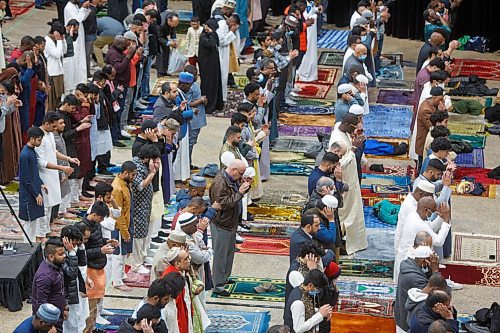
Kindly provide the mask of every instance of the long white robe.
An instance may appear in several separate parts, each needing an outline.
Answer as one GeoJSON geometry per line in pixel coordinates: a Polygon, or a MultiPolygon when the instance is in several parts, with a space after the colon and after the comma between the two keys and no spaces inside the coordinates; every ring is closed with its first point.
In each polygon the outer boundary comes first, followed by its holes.
{"type": "Polygon", "coordinates": [[[422,220],[419,214],[415,211],[409,213],[406,218],[401,235],[399,246],[396,252],[395,265],[408,258],[411,253],[416,235],[420,232],[424,231],[430,234],[433,242],[433,246],[443,246],[451,226],[447,223],[443,223],[442,217],[437,217],[434,221],[422,220]]]}
{"type": "MultiPolygon", "coordinates": [[[[395,254],[397,253],[400,245],[403,230],[408,214],[412,212],[416,211],[417,205],[418,203],[413,196],[412,193],[409,193],[401,205],[400,210],[398,214],[398,219],[395,234],[394,242],[394,246],[395,254]]],[[[397,283],[399,272],[399,268],[401,261],[396,260],[394,266],[394,282],[397,283]]]]}
{"type": "Polygon", "coordinates": [[[343,182],[349,185],[349,190],[343,194],[344,205],[339,210],[340,221],[344,226],[346,237],[346,249],[348,254],[368,248],[366,232],[365,228],[363,206],[357,168],[357,163],[355,155],[352,150],[352,141],[348,134],[342,132],[338,127],[333,130],[330,140],[329,147],[335,142],[342,142],[347,151],[340,161],[343,172],[343,182]]]}
{"type": "Polygon", "coordinates": [[[74,90],[79,83],[87,83],[87,77],[86,55],[85,48],[85,35],[83,23],[89,15],[90,11],[89,9],[82,8],[70,2],[68,2],[64,9],[65,26],[70,19],[76,19],[79,23],[78,37],[73,44],[74,48],[74,57],[63,58],[64,72],[64,85],[66,93],[74,90]]]}
{"type": "Polygon", "coordinates": [[[48,188],[47,194],[42,190],[44,205],[46,207],[52,207],[61,203],[61,194],[59,176],[59,171],[57,170],[47,168],[47,164],[50,163],[57,166],[56,146],[53,133],[44,131],[44,136],[41,145],[35,148],[38,160],[38,168],[40,177],[43,182],[48,188]]]}
{"type": "MultiPolygon", "coordinates": [[[[318,79],[318,62],[317,55],[318,57],[317,38],[317,24],[315,23],[307,28],[307,51],[304,56],[300,66],[297,71],[297,75],[298,75],[301,81],[309,82],[314,81],[318,79]]],[[[316,22],[318,15],[318,8],[314,6],[314,3],[308,3],[306,10],[303,15],[306,20],[312,18],[316,22]]]]}
{"type": "Polygon", "coordinates": [[[224,102],[227,101],[227,94],[228,90],[227,85],[229,72],[230,52],[230,44],[236,40],[236,36],[229,28],[225,20],[221,20],[218,22],[219,28],[218,27],[217,32],[219,39],[219,54],[221,77],[222,93],[224,102]]]}

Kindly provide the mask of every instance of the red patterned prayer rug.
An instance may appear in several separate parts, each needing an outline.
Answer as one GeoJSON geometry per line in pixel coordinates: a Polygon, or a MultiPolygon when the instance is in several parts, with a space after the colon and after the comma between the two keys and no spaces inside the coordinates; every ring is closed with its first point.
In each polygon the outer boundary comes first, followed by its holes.
{"type": "Polygon", "coordinates": [[[363,173],[376,174],[384,174],[398,176],[411,176],[413,173],[413,167],[409,166],[387,165],[383,164],[384,170],[384,172],[380,172],[369,170],[371,169],[365,168],[363,169],[363,173]]]}
{"type": "Polygon", "coordinates": [[[272,255],[276,255],[289,256],[290,241],[289,239],[285,239],[256,237],[246,236],[244,243],[238,245],[236,246],[240,249],[240,253],[263,254],[272,255]]]}
{"type": "Polygon", "coordinates": [[[331,320],[332,324],[330,333],[392,333],[396,331],[394,318],[389,318],[357,314],[351,314],[334,312],[331,320]]]}
{"type": "Polygon", "coordinates": [[[301,81],[300,79],[296,82],[314,84],[318,83],[331,85],[334,84],[335,79],[336,77],[337,69],[333,68],[318,68],[318,79],[315,81],[309,82],[301,81]]]}
{"type": "Polygon", "coordinates": [[[127,278],[123,280],[126,285],[130,287],[137,288],[149,288],[150,284],[150,274],[143,274],[135,272],[134,272],[130,270],[127,273],[127,278]]]}
{"type": "Polygon", "coordinates": [[[301,97],[310,98],[315,98],[324,99],[327,95],[332,85],[331,84],[327,84],[314,82],[309,83],[301,82],[297,82],[294,86],[301,89],[301,91],[297,94],[301,97]]]}
{"type": "Polygon", "coordinates": [[[459,59],[455,58],[452,63],[455,66],[452,72],[452,76],[465,75],[470,75],[474,74],[481,78],[492,80],[500,81],[500,61],[490,60],[459,59]]]}
{"type": "Polygon", "coordinates": [[[32,1],[31,1],[14,0],[9,3],[11,11],[12,11],[13,17],[21,15],[27,12],[30,8],[34,6],[34,2],[32,1]]]}
{"type": "Polygon", "coordinates": [[[487,286],[500,287],[500,267],[496,266],[476,266],[453,264],[446,263],[446,268],[440,269],[440,273],[446,278],[450,278],[454,281],[462,284],[481,285],[487,286]]]}
{"type": "Polygon", "coordinates": [[[487,176],[487,173],[491,171],[491,169],[479,168],[457,168],[457,169],[454,174],[454,178],[458,180],[459,180],[465,177],[474,177],[476,181],[481,183],[484,185],[492,185],[499,184],[500,186],[500,180],[496,180],[487,176]]]}

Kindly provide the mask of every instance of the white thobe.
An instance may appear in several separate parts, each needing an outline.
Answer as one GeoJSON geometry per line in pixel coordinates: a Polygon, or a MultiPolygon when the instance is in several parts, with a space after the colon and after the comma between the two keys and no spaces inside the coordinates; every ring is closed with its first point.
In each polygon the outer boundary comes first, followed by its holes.
{"type": "Polygon", "coordinates": [[[75,18],[79,23],[78,38],[73,42],[74,52],[74,57],[63,58],[64,70],[64,84],[66,92],[74,90],[79,83],[87,83],[87,77],[86,55],[85,48],[85,35],[83,23],[91,12],[89,10],[69,2],[65,6],[64,11],[65,25],[67,25],[68,21],[75,18]]]}
{"type": "MultiPolygon", "coordinates": [[[[307,27],[307,50],[304,56],[300,66],[297,71],[297,75],[299,76],[301,81],[309,82],[318,80],[318,62],[317,57],[318,53],[317,42],[317,24],[313,23],[311,26],[307,27]]],[[[318,14],[318,8],[314,6],[314,3],[308,3],[306,10],[303,15],[305,20],[312,18],[316,22],[318,14]]]]}
{"type": "Polygon", "coordinates": [[[61,194],[59,176],[59,171],[54,169],[48,169],[46,164],[51,163],[56,166],[57,164],[56,146],[53,133],[44,131],[44,136],[41,145],[35,148],[35,151],[37,155],[39,175],[44,184],[48,187],[48,193],[42,192],[44,204],[47,207],[52,207],[61,203],[61,194]]]}
{"type": "MultiPolygon", "coordinates": [[[[412,212],[416,211],[417,205],[418,203],[413,196],[412,193],[409,193],[401,205],[398,215],[398,219],[395,234],[394,242],[394,246],[395,254],[397,254],[398,250],[401,240],[403,230],[408,214],[412,212]]],[[[395,261],[394,268],[394,281],[397,285],[397,283],[399,272],[400,261],[395,261]]]]}
{"type": "Polygon", "coordinates": [[[396,252],[395,264],[400,263],[404,260],[407,259],[411,252],[417,233],[424,231],[431,235],[433,243],[433,246],[443,246],[451,226],[447,223],[443,223],[442,217],[437,217],[434,221],[423,220],[417,212],[413,211],[408,214],[404,224],[398,248],[396,252]]]}
{"type": "Polygon", "coordinates": [[[227,84],[229,72],[230,52],[230,44],[236,40],[236,36],[233,32],[229,30],[229,27],[224,19],[218,22],[219,27],[217,30],[217,34],[219,38],[219,57],[220,63],[221,79],[223,99],[224,102],[227,101],[227,93],[228,91],[227,84]]]}
{"type": "Polygon", "coordinates": [[[329,147],[335,142],[342,142],[347,151],[340,161],[343,172],[343,182],[349,185],[349,190],[343,194],[344,205],[339,210],[339,214],[340,220],[344,227],[346,236],[346,249],[348,254],[368,248],[366,232],[365,228],[363,206],[357,168],[357,161],[354,153],[352,150],[352,141],[349,135],[342,132],[338,127],[333,130],[329,143],[329,147]]]}
{"type": "Polygon", "coordinates": [[[359,11],[355,10],[352,15],[350,21],[350,29],[352,30],[354,26],[355,22],[358,18],[362,17],[362,15],[357,12],[359,11]]]}

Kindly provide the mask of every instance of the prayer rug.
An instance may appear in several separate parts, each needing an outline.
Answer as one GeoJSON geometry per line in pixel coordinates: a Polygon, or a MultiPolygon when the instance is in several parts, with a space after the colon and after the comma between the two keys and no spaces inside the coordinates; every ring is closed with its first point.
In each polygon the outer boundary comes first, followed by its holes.
{"type": "Polygon", "coordinates": [[[314,81],[311,82],[301,81],[299,76],[299,80],[297,82],[303,83],[316,84],[318,83],[321,84],[333,85],[334,84],[337,72],[337,69],[327,68],[318,68],[318,79],[314,81]]]}
{"type": "Polygon", "coordinates": [[[151,95],[155,96],[159,96],[161,93],[161,87],[163,84],[164,83],[169,82],[173,82],[176,80],[171,77],[163,76],[165,77],[158,77],[151,91],[151,95]]]}
{"type": "Polygon", "coordinates": [[[455,162],[458,167],[469,168],[484,168],[484,150],[482,149],[474,148],[472,153],[468,153],[458,154],[454,162],[455,162]]]}
{"type": "Polygon", "coordinates": [[[404,60],[403,59],[403,53],[386,53],[381,55],[381,61],[382,67],[386,67],[390,65],[403,65],[404,60]]]}
{"type": "Polygon", "coordinates": [[[483,123],[461,122],[451,122],[451,120],[448,124],[448,129],[449,129],[451,133],[455,134],[472,135],[482,134],[483,136],[485,133],[485,128],[484,130],[485,125],[483,123]]]}
{"type": "Polygon", "coordinates": [[[410,137],[410,127],[412,115],[411,107],[398,106],[371,105],[369,114],[363,117],[363,127],[365,136],[370,137],[401,138],[406,139],[410,137]]]}
{"type": "Polygon", "coordinates": [[[270,151],[270,157],[271,161],[276,162],[280,162],[284,163],[289,162],[295,162],[310,163],[314,164],[314,160],[306,158],[303,154],[294,152],[293,152],[292,152],[270,151]]]}
{"type": "Polygon", "coordinates": [[[125,320],[131,317],[134,311],[135,310],[119,309],[105,309],[115,314],[108,316],[104,316],[102,317],[106,319],[111,323],[107,325],[96,324],[96,329],[100,329],[107,332],[114,331],[118,330],[121,323],[125,320]]]}
{"type": "MultiPolygon", "coordinates": [[[[3,210],[6,208],[2,208],[0,212],[0,239],[4,240],[13,241],[18,241],[23,240],[24,236],[21,230],[14,217],[11,215],[10,210],[3,210]]],[[[0,201],[3,201],[3,197],[0,201]]]]}
{"type": "Polygon", "coordinates": [[[400,185],[380,185],[376,184],[378,185],[372,185],[372,190],[374,193],[387,194],[406,194],[411,192],[411,189],[409,185],[402,186],[400,185]]]}
{"type": "Polygon", "coordinates": [[[251,228],[248,230],[244,228],[242,229],[241,234],[247,236],[265,237],[276,238],[289,238],[294,231],[300,226],[299,222],[283,221],[250,221],[245,224],[251,228]]]}
{"type": "Polygon", "coordinates": [[[323,35],[318,39],[317,48],[334,49],[345,51],[347,48],[347,42],[349,31],[347,30],[341,30],[334,29],[330,30],[323,30],[323,35]]]}
{"type": "Polygon", "coordinates": [[[456,76],[463,75],[467,76],[470,75],[477,75],[478,77],[490,80],[500,81],[500,61],[490,60],[461,59],[456,58],[451,62],[454,66],[452,73],[452,76],[456,76]]]}
{"type": "Polygon", "coordinates": [[[358,314],[342,313],[334,312],[331,321],[332,323],[330,333],[388,333],[396,331],[395,319],[376,316],[358,314]]]}
{"type": "Polygon", "coordinates": [[[404,177],[412,174],[413,167],[409,166],[389,165],[383,164],[384,172],[376,172],[366,168],[364,170],[363,168],[363,173],[374,174],[384,174],[398,176],[404,177]]]}
{"type": "Polygon", "coordinates": [[[265,333],[268,329],[271,316],[268,311],[260,311],[250,312],[238,311],[216,310],[208,310],[207,314],[212,324],[204,332],[209,333],[265,333]]]}
{"type": "Polygon", "coordinates": [[[472,145],[473,148],[483,148],[485,147],[486,137],[485,135],[469,135],[455,134],[451,134],[449,137],[450,140],[462,140],[468,142],[472,145]]]}
{"type": "Polygon", "coordinates": [[[285,108],[285,112],[288,113],[306,115],[333,115],[334,113],[334,108],[326,107],[311,105],[301,105],[299,106],[292,106],[285,108]]]}
{"type": "Polygon", "coordinates": [[[402,69],[401,65],[388,65],[390,66],[382,67],[381,66],[380,71],[376,78],[379,80],[389,80],[393,81],[398,80],[404,80],[404,73],[402,69]]]}
{"type": "Polygon", "coordinates": [[[149,288],[150,284],[150,274],[143,274],[129,270],[127,273],[127,278],[123,280],[126,285],[130,287],[139,288],[149,288]]]}
{"type": "Polygon", "coordinates": [[[381,282],[363,281],[349,281],[339,280],[336,285],[339,291],[339,302],[336,308],[337,312],[347,313],[368,314],[376,316],[389,317],[393,317],[394,313],[393,303],[395,298],[395,286],[392,284],[386,284],[381,282]]]}
{"type": "Polygon", "coordinates": [[[394,185],[407,186],[411,184],[411,180],[409,176],[397,176],[378,174],[363,174],[361,188],[372,188],[373,185],[394,185]]]}
{"type": "Polygon", "coordinates": [[[294,86],[301,89],[301,91],[297,93],[300,97],[307,98],[315,98],[324,99],[327,95],[332,85],[330,84],[319,83],[315,83],[297,82],[294,86]]]}
{"type": "Polygon", "coordinates": [[[335,121],[335,117],[333,114],[329,115],[309,115],[297,114],[282,112],[279,117],[279,121],[281,124],[292,125],[317,126],[333,126],[335,121]]]}
{"type": "Polygon", "coordinates": [[[271,150],[278,151],[288,151],[293,152],[304,153],[313,150],[318,146],[322,144],[317,140],[305,139],[296,137],[294,138],[280,138],[280,137],[272,142],[271,146],[271,150]]]}
{"type": "MultiPolygon", "coordinates": [[[[479,197],[494,199],[495,199],[496,195],[496,186],[494,185],[484,185],[485,190],[479,197]]],[[[458,182],[455,182],[450,186],[452,190],[454,195],[469,196],[474,196],[478,197],[478,196],[468,193],[459,193],[457,192],[457,188],[458,182]]]]}
{"type": "Polygon", "coordinates": [[[454,242],[453,261],[465,261],[483,263],[493,263],[500,264],[500,237],[496,236],[474,235],[454,232],[454,242]]]}
{"type": "Polygon", "coordinates": [[[331,127],[319,126],[292,126],[283,124],[279,124],[278,127],[279,135],[286,136],[299,136],[316,137],[317,133],[326,134],[331,133],[332,129],[331,127]]]}
{"type": "Polygon", "coordinates": [[[273,239],[262,237],[245,236],[245,241],[241,244],[237,244],[237,247],[240,249],[239,253],[259,254],[289,256],[290,252],[290,240],[288,239],[273,238],[273,239]]]}
{"type": "Polygon", "coordinates": [[[292,163],[278,163],[272,162],[270,166],[271,174],[274,175],[286,175],[305,176],[309,176],[313,170],[315,168],[304,164],[292,163]]]}
{"type": "Polygon", "coordinates": [[[354,259],[377,260],[394,260],[394,242],[395,228],[367,228],[366,231],[368,242],[368,248],[365,250],[359,251],[354,254],[354,259]]]}
{"type": "Polygon", "coordinates": [[[10,1],[9,4],[13,17],[19,16],[27,12],[30,8],[34,6],[34,2],[30,1],[25,1],[13,0],[15,1],[10,1]]]}
{"type": "Polygon", "coordinates": [[[273,205],[265,204],[261,204],[256,207],[248,207],[248,212],[254,215],[256,220],[264,220],[287,221],[300,221],[300,214],[302,207],[300,206],[273,205]]]}
{"type": "Polygon", "coordinates": [[[392,80],[379,80],[381,81],[377,83],[377,88],[397,89],[411,90],[414,89],[414,82],[412,81],[392,80]]]}
{"type": "Polygon", "coordinates": [[[484,185],[491,185],[500,184],[500,180],[496,180],[487,176],[487,173],[491,171],[491,169],[477,168],[462,168],[460,167],[455,170],[454,174],[454,178],[458,181],[465,177],[473,177],[476,181],[481,183],[484,185]]]}
{"type": "Polygon", "coordinates": [[[190,21],[193,15],[192,11],[186,10],[176,10],[177,15],[178,13],[179,21],[183,21],[188,22],[190,21]]]}
{"type": "Polygon", "coordinates": [[[320,56],[319,60],[318,61],[318,65],[325,66],[343,67],[343,63],[344,53],[346,52],[340,51],[323,51],[320,56]]]}
{"type": "Polygon", "coordinates": [[[265,191],[263,196],[259,202],[259,204],[279,205],[298,206],[303,207],[307,201],[308,197],[307,198],[307,193],[302,192],[296,193],[298,192],[285,191],[281,188],[269,188],[265,190],[265,191]]]}
{"type": "Polygon", "coordinates": [[[374,278],[393,278],[394,261],[376,260],[354,259],[344,259],[340,258],[340,263],[342,270],[342,275],[345,276],[367,277],[374,278]]]}
{"type": "Polygon", "coordinates": [[[250,82],[248,78],[246,76],[242,75],[233,75],[234,77],[235,82],[238,87],[242,89],[250,82]]]}
{"type": "Polygon", "coordinates": [[[450,264],[448,261],[446,264],[446,268],[440,270],[441,275],[446,278],[450,278],[454,281],[463,284],[480,285],[496,287],[500,287],[500,266],[476,266],[457,264],[450,264]]]}
{"type": "Polygon", "coordinates": [[[376,297],[383,298],[394,299],[396,295],[395,292],[396,288],[393,283],[389,283],[369,281],[350,281],[339,280],[337,283],[337,287],[339,291],[341,296],[345,297],[350,295],[351,296],[357,296],[376,297]]]}
{"type": "Polygon", "coordinates": [[[409,105],[412,105],[412,96],[413,92],[406,90],[395,90],[381,89],[379,91],[376,103],[383,104],[409,105]]]}
{"type": "MultiPolygon", "coordinates": [[[[241,277],[233,276],[229,278],[235,282],[231,284],[225,285],[225,289],[232,294],[226,298],[234,299],[259,301],[278,302],[284,303],[285,297],[285,290],[286,288],[284,279],[272,279],[248,277],[241,277]],[[255,292],[254,288],[264,283],[271,283],[276,287],[275,291],[260,293],[255,292]]],[[[212,297],[217,298],[222,297],[212,293],[212,297]]]]}
{"type": "Polygon", "coordinates": [[[334,101],[327,101],[319,99],[301,98],[295,98],[294,101],[297,105],[298,106],[306,105],[307,106],[315,106],[332,107],[336,104],[335,103],[334,101]]]}
{"type": "Polygon", "coordinates": [[[224,104],[224,106],[222,112],[218,112],[214,111],[213,116],[216,117],[231,118],[234,113],[237,113],[237,110],[238,106],[245,97],[242,89],[238,89],[234,90],[230,90],[228,91],[227,100],[224,104]]]}
{"type": "Polygon", "coordinates": [[[378,229],[382,228],[387,229],[395,229],[395,226],[385,223],[379,219],[377,215],[373,212],[373,207],[369,206],[364,206],[363,208],[364,212],[365,228],[368,229],[378,229]]]}

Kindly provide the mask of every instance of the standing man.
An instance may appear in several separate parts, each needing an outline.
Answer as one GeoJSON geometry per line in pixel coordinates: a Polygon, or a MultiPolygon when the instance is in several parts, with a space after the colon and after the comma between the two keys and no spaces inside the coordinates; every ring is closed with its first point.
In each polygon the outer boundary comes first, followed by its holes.
{"type": "Polygon", "coordinates": [[[133,248],[131,260],[132,269],[140,273],[148,274],[149,270],[142,265],[146,257],[151,237],[150,219],[152,207],[153,193],[153,186],[152,181],[159,169],[160,165],[160,152],[158,148],[151,144],[147,144],[141,148],[138,156],[132,159],[137,168],[137,172],[131,186],[132,190],[133,205],[132,210],[132,218],[134,222],[133,248]]]}
{"type": "Polygon", "coordinates": [[[124,291],[130,291],[129,287],[123,283],[124,269],[124,261],[132,251],[132,240],[130,224],[131,220],[130,218],[132,201],[130,190],[130,184],[135,178],[137,171],[137,167],[133,161],[127,161],[122,164],[120,173],[115,178],[112,183],[113,190],[112,195],[116,203],[121,209],[121,215],[116,220],[115,229],[112,233],[112,237],[118,240],[121,246],[119,252],[115,251],[115,252],[112,258],[112,283],[115,288],[124,291]]]}
{"type": "Polygon", "coordinates": [[[68,161],[72,163],[79,164],[79,160],[62,154],[57,151],[53,133],[56,129],[59,121],[64,121],[61,114],[54,112],[47,112],[43,119],[41,128],[44,132],[44,136],[41,145],[35,148],[38,160],[38,168],[41,179],[48,189],[42,192],[45,211],[45,221],[40,224],[40,228],[37,233],[36,237],[45,237],[44,233],[50,233],[50,223],[57,215],[57,209],[53,215],[52,213],[53,208],[61,203],[61,194],[59,178],[59,171],[63,172],[69,175],[75,170],[69,166],[58,165],[57,160],[68,161]]]}
{"type": "Polygon", "coordinates": [[[214,179],[209,192],[211,202],[216,202],[220,203],[221,207],[213,221],[211,230],[212,234],[212,245],[214,250],[213,255],[214,259],[213,268],[213,279],[214,287],[213,292],[220,296],[228,296],[231,294],[224,289],[224,285],[228,283],[232,268],[235,250],[236,240],[236,232],[241,217],[242,209],[242,198],[249,190],[251,183],[246,181],[239,185],[238,181],[245,173],[246,167],[243,161],[236,159],[229,163],[226,169],[221,171],[214,179]]]}
{"type": "MultiPolygon", "coordinates": [[[[229,18],[225,19],[220,19],[218,22],[218,28],[216,32],[218,36],[219,40],[219,56],[221,76],[222,92],[223,101],[226,102],[227,100],[229,67],[230,61],[230,53],[231,45],[236,39],[236,32],[239,27],[237,20],[234,16],[230,16],[229,18]]],[[[230,0],[224,6],[229,6],[230,0]]]]}
{"type": "Polygon", "coordinates": [[[63,321],[67,316],[69,308],[67,304],[64,285],[64,278],[62,268],[65,258],[64,244],[59,237],[51,237],[46,241],[44,251],[45,259],[40,265],[33,279],[31,298],[32,302],[32,313],[36,314],[40,307],[46,303],[50,303],[58,308],[60,312],[59,318],[55,326],[58,332],[62,332],[62,327],[63,321]]]}
{"type": "Polygon", "coordinates": [[[352,139],[352,136],[358,125],[358,116],[348,113],[344,117],[340,125],[333,130],[329,144],[331,145],[335,142],[342,142],[342,145],[347,148],[346,154],[340,159],[340,163],[343,173],[342,178],[343,182],[349,186],[349,190],[345,192],[343,198],[344,202],[343,207],[338,210],[340,220],[346,235],[346,252],[350,254],[367,248],[367,238],[364,223],[364,215],[363,208],[356,156],[356,152],[358,148],[362,147],[365,137],[361,135],[352,139]]]}

